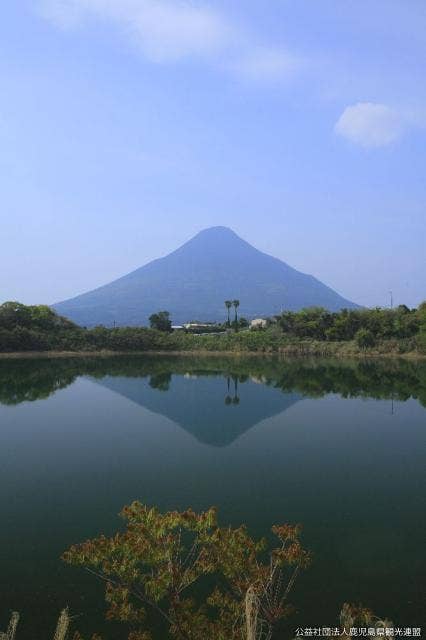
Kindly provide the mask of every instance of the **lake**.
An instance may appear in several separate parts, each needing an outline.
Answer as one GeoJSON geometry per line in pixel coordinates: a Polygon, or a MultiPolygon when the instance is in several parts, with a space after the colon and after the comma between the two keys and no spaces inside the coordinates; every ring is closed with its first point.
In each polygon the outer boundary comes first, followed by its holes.
{"type": "Polygon", "coordinates": [[[78,618],[76,624],[84,633],[109,630],[109,637],[119,637],[112,627],[103,623],[103,586],[82,570],[64,565],[58,557],[71,544],[102,533],[110,534],[121,525],[117,514],[123,506],[136,499],[165,510],[217,506],[221,523],[247,524],[252,535],[263,536],[274,523],[303,523],[303,544],[314,553],[313,566],[299,577],[291,600],[299,610],[291,620],[291,626],[334,626],[343,601],[360,602],[403,627],[424,625],[426,558],[425,542],[426,362],[407,361],[285,360],[255,357],[118,357],[110,358],[36,359],[0,360],[0,631],[6,627],[10,609],[21,611],[19,640],[50,640],[58,613],[67,603],[78,618]]]}

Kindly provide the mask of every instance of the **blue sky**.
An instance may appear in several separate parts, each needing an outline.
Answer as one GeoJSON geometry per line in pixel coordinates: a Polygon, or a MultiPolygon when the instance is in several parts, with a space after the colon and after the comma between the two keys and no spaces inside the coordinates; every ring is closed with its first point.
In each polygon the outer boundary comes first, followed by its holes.
{"type": "Polygon", "coordinates": [[[417,304],[426,297],[426,3],[422,0],[237,0],[233,2],[192,0],[22,0],[2,6],[0,26],[0,215],[1,219],[0,300],[15,299],[28,303],[53,303],[101,285],[171,250],[205,227],[225,224],[259,248],[320,279],[345,296],[365,305],[388,305],[390,289],[396,303],[417,304]]]}

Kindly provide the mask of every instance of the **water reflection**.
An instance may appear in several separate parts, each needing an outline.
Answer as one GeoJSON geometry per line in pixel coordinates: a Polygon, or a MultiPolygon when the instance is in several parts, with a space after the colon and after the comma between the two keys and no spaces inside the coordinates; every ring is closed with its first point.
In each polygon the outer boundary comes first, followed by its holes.
{"type": "Polygon", "coordinates": [[[231,397],[230,392],[230,380],[231,380],[230,376],[227,376],[227,394],[225,397],[225,405],[230,405],[234,404],[235,405],[239,404],[240,400],[239,396],[238,395],[238,379],[237,377],[233,377],[234,389],[234,393],[233,397],[231,397]]]}
{"type": "Polygon", "coordinates": [[[82,615],[79,625],[87,638],[95,630],[102,631],[102,597],[92,581],[60,564],[58,557],[69,544],[117,529],[116,512],[135,498],[163,509],[218,506],[224,523],[246,523],[255,536],[265,535],[273,522],[303,522],[307,546],[314,551],[315,561],[294,596],[301,615],[293,620],[295,625],[331,624],[344,599],[365,603],[404,626],[418,625],[424,612],[423,586],[426,563],[424,547],[424,437],[426,394],[426,363],[410,361],[281,360],[277,358],[167,357],[82,358],[0,361],[0,548],[6,550],[0,565],[0,617],[14,608],[22,612],[21,640],[48,637],[59,609],[68,603],[72,611],[82,615]]]}
{"type": "Polygon", "coordinates": [[[229,445],[261,421],[284,412],[302,398],[302,394],[277,390],[273,384],[267,385],[257,384],[247,376],[230,375],[219,370],[202,372],[196,374],[186,371],[186,375],[174,373],[160,374],[153,376],[130,377],[109,375],[95,379],[100,385],[157,414],[167,417],[200,442],[212,446],[221,447],[229,445]]]}
{"type": "Polygon", "coordinates": [[[212,446],[227,446],[262,420],[284,412],[304,397],[317,398],[336,393],[344,398],[369,398],[390,400],[392,413],[394,401],[405,401],[413,397],[426,407],[426,362],[394,361],[289,360],[246,357],[233,358],[165,357],[119,357],[110,358],[87,358],[2,361],[0,365],[0,403],[10,405],[46,398],[76,381],[80,376],[88,376],[99,384],[137,404],[172,420],[199,441],[212,446]]]}
{"type": "Polygon", "coordinates": [[[161,357],[117,356],[112,357],[0,360],[0,403],[10,405],[46,398],[57,391],[71,385],[79,376],[90,376],[98,380],[105,378],[147,378],[152,389],[169,392],[173,376],[181,375],[188,380],[204,377],[224,377],[226,382],[225,404],[239,404],[238,386],[250,382],[268,386],[289,393],[295,392],[304,396],[321,397],[331,393],[338,394],[342,397],[360,397],[404,401],[415,397],[426,407],[426,361],[374,360],[363,361],[291,359],[244,357],[161,357]]]}

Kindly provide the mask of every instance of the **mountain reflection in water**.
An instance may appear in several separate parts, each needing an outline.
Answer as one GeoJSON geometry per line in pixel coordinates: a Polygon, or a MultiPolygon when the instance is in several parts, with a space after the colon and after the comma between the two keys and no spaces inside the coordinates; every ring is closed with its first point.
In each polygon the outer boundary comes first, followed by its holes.
{"type": "Polygon", "coordinates": [[[151,357],[117,357],[108,358],[89,358],[0,361],[0,403],[11,405],[45,398],[73,383],[79,376],[89,376],[100,384],[143,407],[169,418],[203,443],[216,446],[226,446],[261,421],[283,412],[304,397],[321,397],[331,393],[347,398],[358,397],[404,401],[415,397],[426,407],[426,364],[422,362],[342,361],[291,360],[247,358],[151,357]],[[244,411],[237,411],[240,402],[244,403],[244,411]],[[208,406],[208,421],[205,413],[208,406]]]}

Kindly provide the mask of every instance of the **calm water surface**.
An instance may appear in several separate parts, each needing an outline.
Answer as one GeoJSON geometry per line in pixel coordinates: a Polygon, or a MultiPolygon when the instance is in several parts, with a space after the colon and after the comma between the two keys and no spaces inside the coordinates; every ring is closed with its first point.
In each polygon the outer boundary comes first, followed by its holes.
{"type": "Polygon", "coordinates": [[[22,613],[20,640],[49,639],[58,611],[67,604],[79,615],[78,626],[83,632],[109,629],[109,637],[118,638],[117,632],[103,623],[103,588],[81,570],[63,565],[58,557],[70,544],[119,527],[118,510],[134,499],[166,509],[203,508],[218,505],[221,523],[247,523],[253,535],[265,535],[273,523],[300,522],[304,528],[304,544],[315,553],[312,568],[301,576],[291,599],[298,608],[291,627],[333,625],[343,601],[361,602],[403,627],[424,625],[426,559],[425,536],[426,363],[411,362],[284,361],[258,358],[112,358],[0,361],[0,630],[5,628],[11,608],[22,613]]]}

